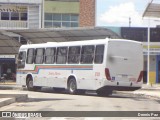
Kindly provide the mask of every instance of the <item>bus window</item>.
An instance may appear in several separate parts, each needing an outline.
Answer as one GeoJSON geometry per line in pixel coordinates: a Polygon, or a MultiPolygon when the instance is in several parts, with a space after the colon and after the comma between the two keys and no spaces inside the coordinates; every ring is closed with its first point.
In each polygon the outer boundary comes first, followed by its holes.
{"type": "Polygon", "coordinates": [[[67,47],[61,47],[57,48],[57,59],[56,63],[59,64],[66,64],[67,56],[67,49],[68,51],[67,47]]]}
{"type": "Polygon", "coordinates": [[[94,53],[94,46],[92,45],[88,45],[90,46],[82,46],[81,57],[81,63],[84,64],[92,64],[93,63],[94,53]]]}
{"type": "Polygon", "coordinates": [[[43,63],[44,49],[45,48],[37,48],[36,50],[35,63],[36,64],[42,64],[43,63]]]}
{"type": "Polygon", "coordinates": [[[104,50],[104,45],[97,45],[96,48],[95,54],[95,58],[94,62],[97,64],[101,64],[103,62],[104,50]]]}
{"type": "Polygon", "coordinates": [[[29,64],[33,64],[34,59],[35,49],[31,48],[32,49],[28,49],[27,58],[27,63],[29,64]]]}
{"type": "Polygon", "coordinates": [[[18,56],[18,68],[24,68],[25,66],[26,52],[25,51],[21,51],[18,56]]]}
{"type": "Polygon", "coordinates": [[[46,48],[45,55],[45,63],[48,64],[53,64],[55,60],[55,58],[56,48],[46,48]]]}
{"type": "Polygon", "coordinates": [[[76,64],[77,63],[78,64],[80,60],[80,46],[72,46],[74,47],[69,47],[68,59],[68,63],[70,64],[74,64],[72,63],[76,64]]]}

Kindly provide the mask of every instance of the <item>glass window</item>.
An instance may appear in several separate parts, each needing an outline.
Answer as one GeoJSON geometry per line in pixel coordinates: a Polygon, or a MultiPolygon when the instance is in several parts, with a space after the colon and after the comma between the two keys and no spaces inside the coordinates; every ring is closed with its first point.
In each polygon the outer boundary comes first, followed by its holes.
{"type": "Polygon", "coordinates": [[[1,20],[9,20],[9,12],[1,12],[1,20]]]}
{"type": "Polygon", "coordinates": [[[52,22],[45,22],[45,27],[47,28],[51,28],[52,26],[52,22]]]}
{"type": "Polygon", "coordinates": [[[18,58],[18,68],[24,68],[25,66],[26,53],[27,52],[23,51],[19,53],[18,58]]]}
{"type": "Polygon", "coordinates": [[[48,64],[53,64],[55,61],[56,48],[47,48],[45,52],[45,63],[48,64]]]}
{"type": "Polygon", "coordinates": [[[36,48],[36,52],[35,63],[38,64],[42,64],[43,63],[44,53],[44,48],[38,48],[37,50],[36,48]]]}
{"type": "Polygon", "coordinates": [[[27,18],[27,13],[20,13],[20,20],[27,21],[27,20],[28,16],[27,18]]]}
{"type": "Polygon", "coordinates": [[[27,56],[27,63],[29,64],[33,64],[35,52],[35,49],[31,48],[32,49],[28,49],[27,56]]]}
{"type": "Polygon", "coordinates": [[[104,50],[104,45],[97,45],[96,48],[95,54],[95,58],[94,62],[98,64],[101,64],[103,62],[104,50]]]}
{"type": "Polygon", "coordinates": [[[45,20],[52,20],[52,13],[45,13],[45,20]]]}
{"type": "Polygon", "coordinates": [[[71,26],[70,22],[62,22],[62,27],[70,27],[71,26]]]}
{"type": "Polygon", "coordinates": [[[61,14],[53,14],[53,20],[56,21],[61,21],[61,14]]]}
{"type": "Polygon", "coordinates": [[[94,53],[94,46],[92,45],[88,45],[90,46],[84,46],[82,47],[81,56],[81,63],[84,64],[89,64],[93,63],[94,53]]]}
{"type": "Polygon", "coordinates": [[[71,21],[79,21],[79,19],[78,15],[74,14],[71,14],[71,21]]]}
{"type": "Polygon", "coordinates": [[[57,64],[65,64],[67,60],[67,47],[61,47],[57,48],[57,64]]]}
{"type": "Polygon", "coordinates": [[[77,22],[71,22],[71,27],[78,27],[79,26],[77,22]]]}
{"type": "Polygon", "coordinates": [[[75,46],[73,47],[69,47],[68,61],[69,64],[75,63],[79,63],[80,59],[80,47],[79,46],[75,46]]]}
{"type": "Polygon", "coordinates": [[[58,28],[62,27],[61,26],[61,22],[53,22],[53,27],[58,28]]]}
{"type": "Polygon", "coordinates": [[[70,14],[62,14],[62,21],[70,21],[70,14]]]}
{"type": "Polygon", "coordinates": [[[19,20],[19,13],[17,12],[11,12],[11,20],[19,20]]]}

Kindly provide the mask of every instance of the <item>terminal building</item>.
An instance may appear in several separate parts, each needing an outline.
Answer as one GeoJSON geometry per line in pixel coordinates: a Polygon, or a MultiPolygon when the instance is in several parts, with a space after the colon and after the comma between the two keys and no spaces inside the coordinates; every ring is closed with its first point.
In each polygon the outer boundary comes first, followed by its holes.
{"type": "Polygon", "coordinates": [[[91,27],[95,26],[95,13],[96,11],[95,0],[1,0],[0,3],[0,29],[29,29],[50,28],[57,28],[76,27],[91,27]]]}

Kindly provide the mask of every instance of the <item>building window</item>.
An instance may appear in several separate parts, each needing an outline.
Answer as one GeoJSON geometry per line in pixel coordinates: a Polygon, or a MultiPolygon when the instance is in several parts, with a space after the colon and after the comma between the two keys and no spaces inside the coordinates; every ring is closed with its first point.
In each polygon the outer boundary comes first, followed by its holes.
{"type": "Polygon", "coordinates": [[[20,13],[20,20],[24,21],[28,21],[27,20],[28,16],[27,18],[27,13],[20,13]]]}
{"type": "Polygon", "coordinates": [[[11,12],[11,20],[19,20],[19,13],[17,12],[11,12]]]}
{"type": "Polygon", "coordinates": [[[44,25],[45,23],[45,28],[54,28],[69,27],[78,27],[79,25],[79,15],[77,14],[65,14],[51,13],[45,13],[45,21],[44,25]]]}
{"type": "Polygon", "coordinates": [[[52,14],[53,16],[53,21],[61,21],[61,14],[52,14]]]}
{"type": "Polygon", "coordinates": [[[1,12],[1,20],[9,20],[10,19],[9,16],[9,12],[1,12]]]}
{"type": "Polygon", "coordinates": [[[11,12],[1,12],[1,20],[16,20],[27,21],[27,17],[28,19],[27,14],[27,13],[11,12]]]}

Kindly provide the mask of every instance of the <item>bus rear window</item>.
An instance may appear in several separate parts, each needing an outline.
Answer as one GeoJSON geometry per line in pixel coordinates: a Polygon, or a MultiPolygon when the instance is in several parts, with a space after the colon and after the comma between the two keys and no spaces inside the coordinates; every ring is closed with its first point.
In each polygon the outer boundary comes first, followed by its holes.
{"type": "Polygon", "coordinates": [[[94,62],[97,64],[99,64],[103,63],[104,49],[104,45],[97,45],[96,48],[95,54],[95,58],[94,62]]]}

